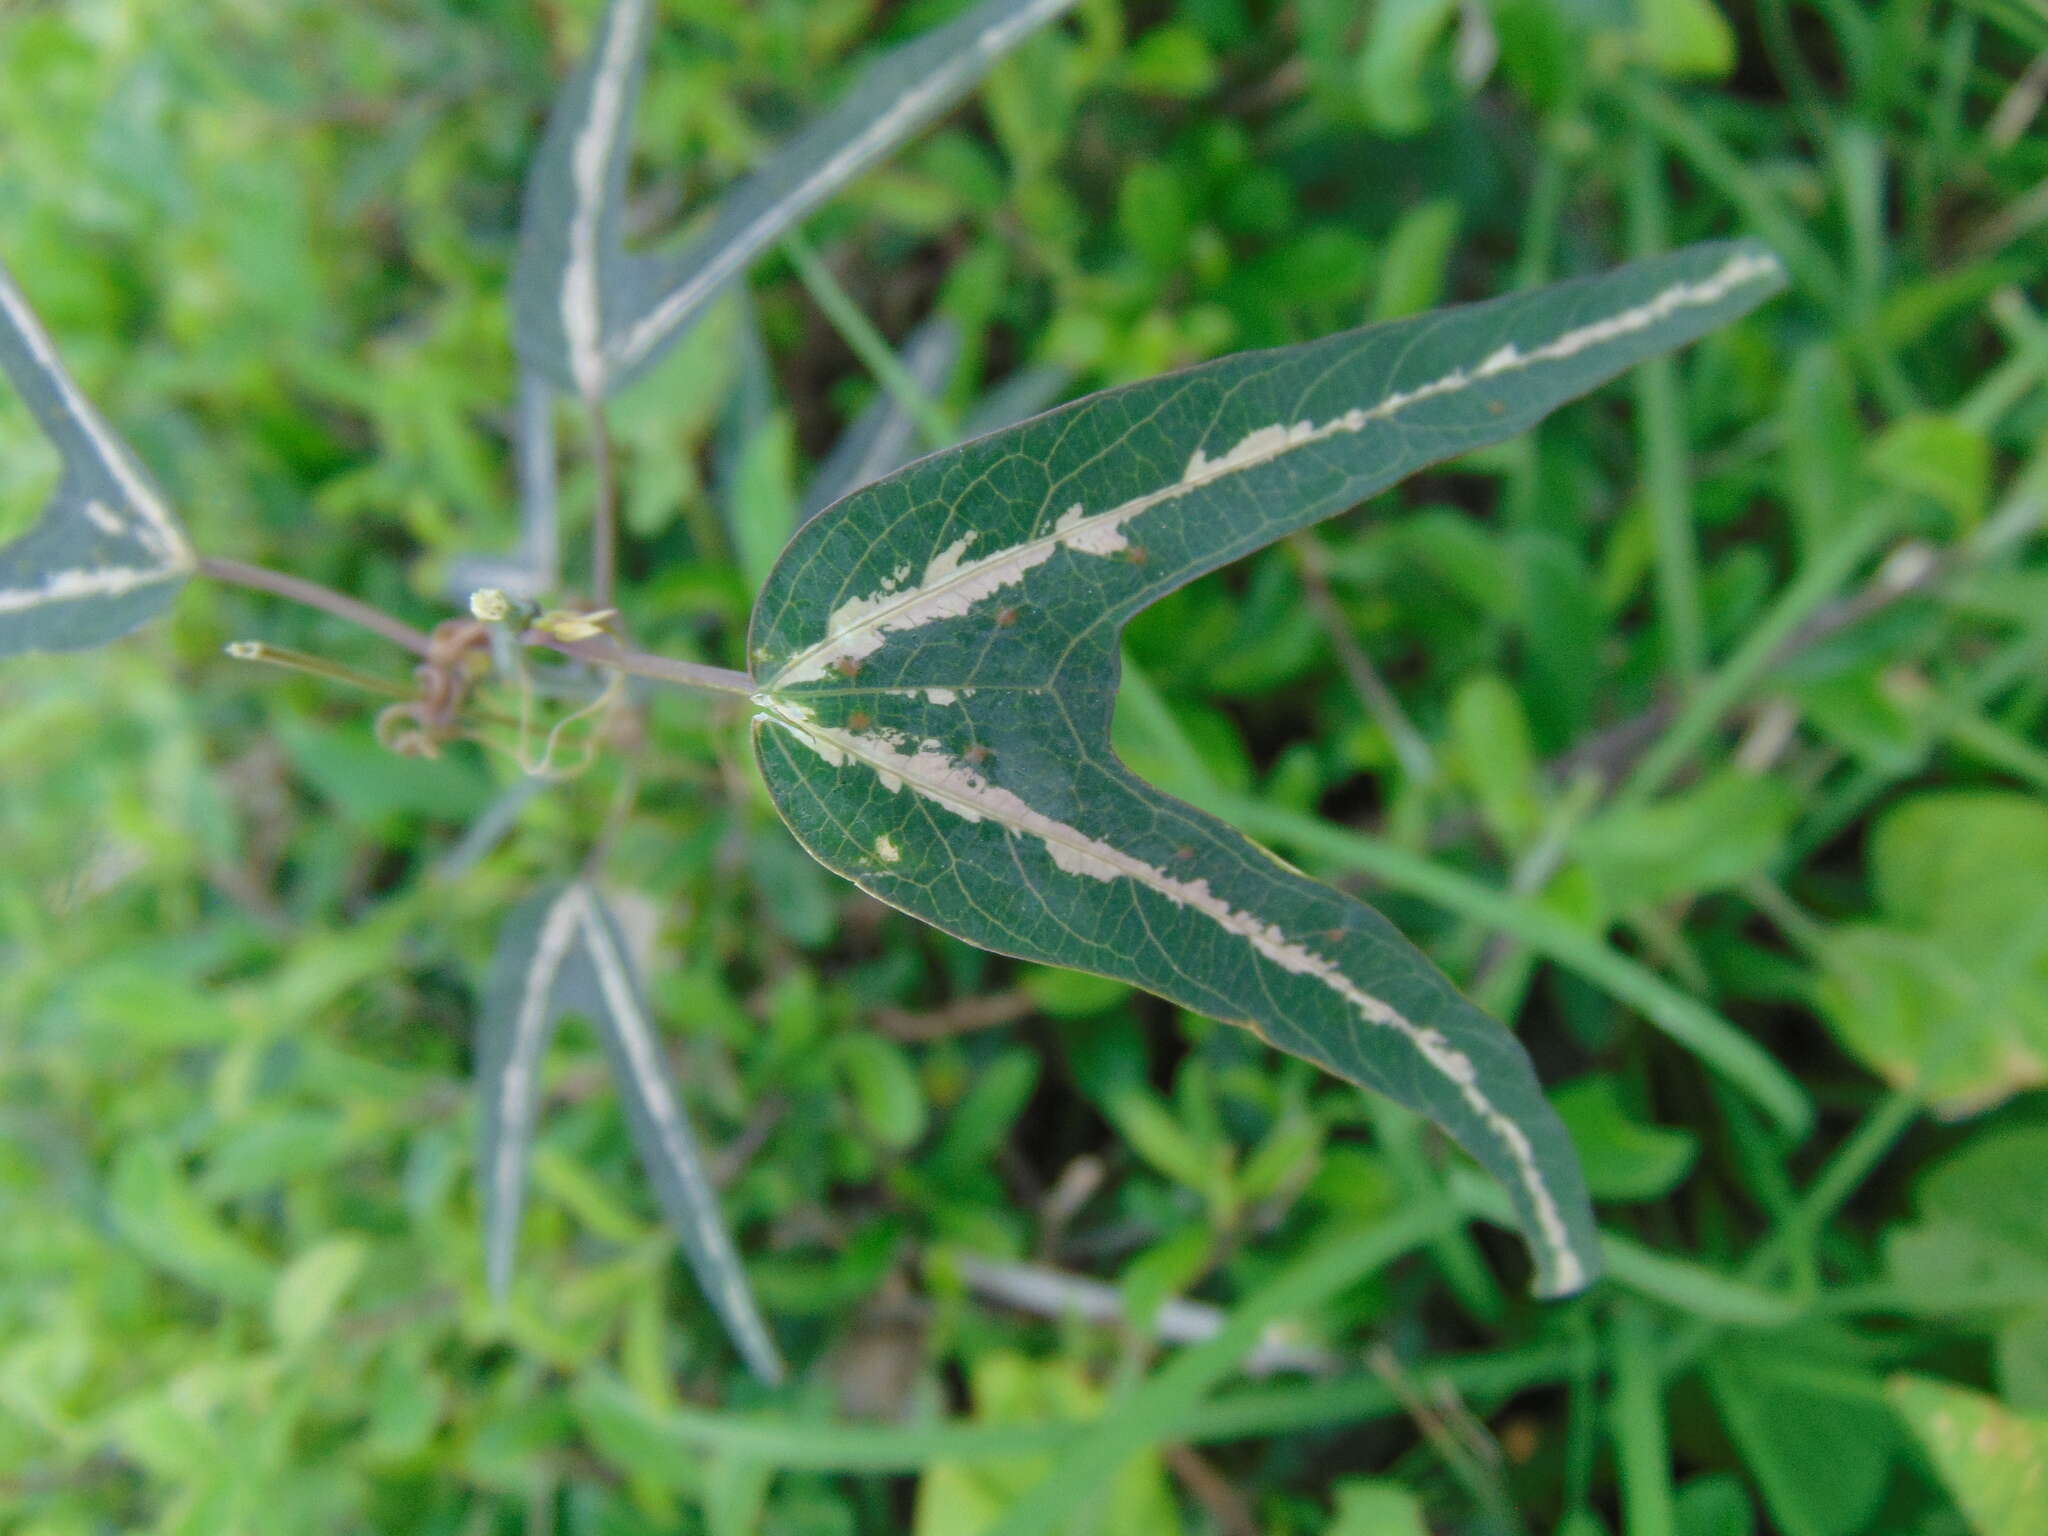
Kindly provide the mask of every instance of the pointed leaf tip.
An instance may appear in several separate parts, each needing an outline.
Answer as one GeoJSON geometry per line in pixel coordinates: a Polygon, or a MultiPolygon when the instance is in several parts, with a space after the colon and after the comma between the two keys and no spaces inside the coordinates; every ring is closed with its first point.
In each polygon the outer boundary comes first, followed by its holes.
{"type": "Polygon", "coordinates": [[[784,1366],[748,1289],[742,1266],[723,1225],[715,1190],[703,1168],[686,1115],[669,1082],[666,1060],[615,921],[594,887],[580,881],[542,892],[514,909],[502,930],[477,1035],[477,1080],[481,1103],[478,1167],[485,1221],[487,1278],[494,1298],[509,1292],[531,1148],[538,1116],[542,1059],[562,1017],[572,1014],[588,1018],[600,1031],[626,1104],[636,1148],[703,1291],[756,1375],[773,1385],[785,1378],[784,1366]]]}

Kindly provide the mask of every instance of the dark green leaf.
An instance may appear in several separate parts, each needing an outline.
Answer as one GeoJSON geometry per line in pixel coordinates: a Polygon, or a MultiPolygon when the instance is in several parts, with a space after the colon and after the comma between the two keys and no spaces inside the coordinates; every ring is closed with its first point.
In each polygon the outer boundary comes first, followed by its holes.
{"type": "Polygon", "coordinates": [[[783,1366],[752,1299],[684,1112],[670,1085],[666,1061],[616,924],[593,888],[580,882],[539,894],[514,910],[501,935],[485,1010],[479,1020],[477,1079],[482,1100],[479,1166],[487,1236],[487,1266],[493,1291],[508,1289],[538,1108],[540,1064],[559,1019],[570,1012],[587,1018],[599,1029],[625,1100],[634,1141],[664,1209],[707,1296],[751,1367],[766,1381],[781,1381],[783,1366]]]}
{"type": "Polygon", "coordinates": [[[516,338],[522,361],[574,396],[597,400],[645,371],[751,261],[821,202],[959,99],[1005,53],[1067,9],[1074,0],[992,0],[873,62],[843,99],[796,135],[725,199],[708,228],[674,252],[642,255],[624,249],[622,222],[633,110],[642,85],[651,0],[611,0],[589,57],[564,87],[530,171],[513,292],[516,338]]]}
{"type": "Polygon", "coordinates": [[[1877,1381],[1796,1360],[1750,1353],[1718,1359],[1707,1377],[1727,1428],[1755,1477],[1777,1527],[1789,1536],[1851,1536],[1864,1531],[1881,1498],[1900,1438],[1877,1381]]]}
{"type": "Polygon", "coordinates": [[[31,650],[75,650],[97,646],[128,633],[166,609],[198,562],[181,527],[137,461],[71,379],[44,330],[4,266],[0,266],[0,372],[4,372],[60,456],[64,473],[42,516],[24,535],[0,550],[0,656],[31,650]]]}
{"type": "Polygon", "coordinates": [[[1555,1102],[1581,1158],[1591,1193],[1600,1200],[1629,1201],[1657,1199],[1667,1194],[1683,1180],[1698,1155],[1698,1138],[1689,1131],[1647,1124],[1629,1112],[1622,1102],[1619,1083],[1611,1076],[1603,1074],[1582,1078],[1556,1091],[1555,1102]]]}
{"type": "Polygon", "coordinates": [[[1575,1290],[1592,1276],[1597,1248],[1577,1163],[1518,1043],[1466,1000],[1378,914],[1293,870],[1222,823],[1163,795],[1125,770],[1108,748],[1123,625],[1144,607],[1199,575],[1354,503],[1424,465],[1518,433],[1563,401],[1750,308],[1780,284],[1777,262],[1755,245],[1705,246],[1580,282],[1267,353],[1247,354],[1085,400],[921,462],[845,500],[801,530],[767,581],[750,631],[759,759],[776,805],[815,856],[884,900],[986,948],[1121,978],[1229,1022],[1432,1116],[1510,1188],[1546,1294],[1575,1290]]]}

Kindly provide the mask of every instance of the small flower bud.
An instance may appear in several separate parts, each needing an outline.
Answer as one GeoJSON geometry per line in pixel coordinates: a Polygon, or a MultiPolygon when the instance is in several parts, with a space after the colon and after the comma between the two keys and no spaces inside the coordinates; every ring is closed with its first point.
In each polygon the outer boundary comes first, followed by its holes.
{"type": "Polygon", "coordinates": [[[556,610],[544,614],[534,621],[534,627],[561,640],[574,642],[594,638],[606,632],[608,621],[616,616],[617,610],[609,608],[589,613],[579,613],[556,610]]]}
{"type": "Polygon", "coordinates": [[[506,592],[498,588],[483,588],[472,593],[469,600],[469,607],[473,616],[480,621],[493,624],[504,623],[511,619],[515,611],[513,601],[506,592]]]}

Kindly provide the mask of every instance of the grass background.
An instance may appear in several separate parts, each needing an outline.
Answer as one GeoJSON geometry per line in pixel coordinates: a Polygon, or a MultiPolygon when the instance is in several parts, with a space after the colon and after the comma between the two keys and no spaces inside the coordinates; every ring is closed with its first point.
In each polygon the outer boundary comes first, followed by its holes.
{"type": "MultiPolygon", "coordinates": [[[[1564,413],[1528,439],[1445,468],[1169,599],[1134,625],[1120,745],[1134,766],[1381,905],[1526,1040],[1580,1141],[1613,1243],[1614,1279],[1572,1303],[1531,1304],[1520,1253],[1482,1220],[1489,1198],[1428,1131],[1242,1036],[1106,984],[981,956],[878,907],[805,863],[752,779],[742,710],[665,698],[640,745],[520,809],[516,834],[473,860],[463,840],[511,776],[468,747],[428,764],[383,754],[363,698],[236,665],[220,645],[255,636],[403,676],[370,639],[247,594],[195,586],[170,622],[102,654],[10,662],[0,690],[0,1527],[11,1531],[818,1532],[1054,1530],[1062,1492],[1103,1532],[1623,1532],[1657,1535],[2040,1532],[2048,1373],[2048,554],[2039,535],[2048,437],[2048,137],[2038,124],[2048,23],[2020,0],[1637,0],[1198,0],[1085,4],[957,112],[809,221],[806,240],[886,339],[943,314],[963,339],[940,404],[964,413],[1025,369],[1058,369],[1069,393],[1741,231],[1776,244],[1795,288],[1747,322],[1564,413]],[[751,1272],[799,1381],[771,1394],[745,1379],[655,1220],[594,1040],[573,1029],[554,1055],[514,1298],[487,1301],[472,1175],[469,1033],[498,918],[599,838],[751,1272]],[[1130,1317],[1177,1293],[1238,1311],[1236,1330],[1193,1350],[993,1304],[968,1285],[960,1255],[1047,1263],[1115,1286],[1130,1317]],[[1776,1118],[1700,1062],[1698,1019],[1758,1041],[1797,1081],[1776,1118]],[[1243,1382],[1235,1364],[1268,1318],[1329,1357],[1322,1373],[1243,1382]]],[[[588,0],[16,3],[0,10],[0,246],[84,381],[171,490],[204,550],[280,565],[433,622],[453,560],[513,545],[507,277],[524,156],[598,9],[588,0]]],[[[787,257],[751,274],[766,373],[749,371],[746,314],[728,305],[614,409],[625,496],[627,606],[645,644],[732,665],[755,571],[810,471],[878,389],[787,257]]],[[[643,230],[671,229],[843,84],[862,50],[941,20],[947,3],[666,0],[640,125],[643,230]]],[[[0,403],[0,534],[28,523],[55,466],[12,398],[0,403]]],[[[564,507],[580,529],[594,477],[572,456],[564,507]]]]}

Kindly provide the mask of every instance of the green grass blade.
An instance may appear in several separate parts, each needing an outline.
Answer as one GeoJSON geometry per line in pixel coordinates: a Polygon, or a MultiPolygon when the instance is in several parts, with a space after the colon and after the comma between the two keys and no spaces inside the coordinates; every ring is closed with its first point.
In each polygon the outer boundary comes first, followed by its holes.
{"type": "Polygon", "coordinates": [[[1340,1291],[1424,1243],[1443,1228],[1446,1212],[1411,1209],[1368,1231],[1348,1233],[1315,1249],[1275,1276],[1237,1308],[1214,1338],[1177,1356],[1123,1398],[1095,1431],[1063,1457],[1056,1471],[1026,1494],[994,1527],[988,1536],[1046,1536],[1101,1495],[1102,1488],[1132,1456],[1172,1438],[1183,1405],[1209,1393],[1254,1346],[1270,1323],[1312,1310],[1340,1291]]]}
{"type": "Polygon", "coordinates": [[[1511,936],[1534,951],[1571,970],[1634,1009],[1767,1110],[1784,1129],[1802,1137],[1812,1125],[1815,1111],[1811,1097],[1774,1059],[1731,1022],[1596,937],[1545,910],[1378,839],[1260,801],[1220,797],[1212,808],[1258,835],[1359,871],[1511,936]]]}
{"type": "Polygon", "coordinates": [[[917,410],[941,394],[961,351],[958,327],[941,315],[913,330],[891,365],[902,374],[897,388],[886,387],[846,429],[805,488],[798,522],[806,522],[840,498],[901,467],[919,454],[917,410]]]}
{"type": "MultiPolygon", "coordinates": [[[[781,1470],[860,1474],[914,1473],[937,1463],[966,1464],[1008,1460],[1064,1450],[1093,1436],[1100,1421],[986,1426],[949,1420],[896,1426],[853,1425],[650,1405],[602,1370],[592,1369],[581,1375],[572,1391],[582,1418],[600,1433],[650,1444],[678,1456],[707,1452],[757,1460],[781,1470]]],[[[1162,1439],[1193,1444],[1220,1443],[1365,1423],[1407,1411],[1403,1393],[1377,1374],[1352,1378],[1246,1387],[1208,1400],[1183,1404],[1162,1439]]],[[[1496,1399],[1564,1380],[1572,1367],[1569,1351],[1557,1343],[1539,1343],[1508,1350],[1434,1358],[1412,1371],[1412,1386],[1425,1391],[1446,1390],[1468,1400],[1496,1399]]]]}
{"type": "Polygon", "coordinates": [[[1728,714],[1769,671],[1785,646],[1820,606],[1834,596],[1904,514],[1896,499],[1886,498],[1866,507],[1817,552],[1750,630],[1740,647],[1697,688],[1675,721],[1644,756],[1616,795],[1616,805],[1640,805],[1655,796],[1712,736],[1728,714]]]}
{"type": "MultiPolygon", "coordinates": [[[[1654,534],[1659,615],[1669,658],[1682,686],[1690,691],[1706,664],[1706,648],[1698,548],[1685,443],[1682,386],[1675,361],[1663,357],[1647,360],[1634,376],[1643,472],[1643,493],[1654,534]]],[[[1633,147],[1630,188],[1632,248],[1639,257],[1653,254],[1668,245],[1668,223],[1661,157],[1646,135],[1639,135],[1633,147]]]]}
{"type": "Polygon", "coordinates": [[[1614,1374],[1611,1425],[1617,1449],[1625,1525],[1631,1536],[1674,1536],[1675,1528],[1669,1442],[1650,1315],[1637,1303],[1625,1303],[1617,1308],[1609,1334],[1614,1374]]]}
{"type": "Polygon", "coordinates": [[[958,439],[957,425],[934,399],[931,385],[917,375],[890,348],[863,311],[833,275],[830,269],[800,236],[793,233],[784,240],[784,249],[813,299],[872,377],[881,385],[894,409],[908,417],[927,448],[945,447],[958,439]]]}

